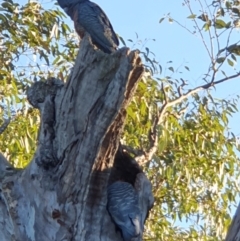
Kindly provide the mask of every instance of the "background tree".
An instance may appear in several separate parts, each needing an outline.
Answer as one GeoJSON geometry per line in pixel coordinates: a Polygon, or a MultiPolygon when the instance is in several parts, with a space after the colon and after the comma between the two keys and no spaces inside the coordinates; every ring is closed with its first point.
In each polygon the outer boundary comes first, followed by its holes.
{"type": "MultiPolygon", "coordinates": [[[[197,9],[193,8],[193,3],[189,1],[183,1],[189,12],[188,18],[193,25],[189,28],[183,27],[192,34],[199,36],[209,56],[209,67],[204,78],[205,84],[192,89],[187,88],[188,80],[179,75],[179,71],[190,71],[186,65],[182,70],[177,70],[170,62],[167,67],[172,74],[164,77],[161,71],[162,67],[154,61],[149,49],[142,53],[148,73],[141,80],[131,103],[127,110],[127,118],[122,139],[126,149],[132,153],[147,173],[152,183],[155,197],[155,206],[146,225],[145,237],[154,240],[223,240],[231,220],[230,216],[232,204],[236,201],[238,193],[237,179],[239,172],[239,167],[236,146],[236,136],[228,130],[228,119],[237,109],[237,99],[227,100],[217,100],[210,94],[213,86],[240,76],[234,65],[238,59],[238,41],[234,41],[235,31],[238,27],[239,15],[238,1],[214,1],[210,3],[200,1],[197,9]],[[180,225],[181,220],[184,225],[180,225]]],[[[6,107],[18,107],[15,116],[6,130],[1,136],[0,143],[2,153],[17,167],[24,167],[31,160],[36,149],[37,131],[40,120],[38,111],[30,107],[26,101],[26,89],[29,84],[42,78],[54,77],[65,80],[69,74],[77,53],[77,40],[67,25],[62,22],[64,15],[58,8],[51,10],[46,10],[37,2],[31,2],[23,6],[10,0],[3,1],[0,16],[1,62],[0,79],[1,83],[0,90],[5,117],[11,113],[6,107]]],[[[183,26],[175,18],[169,15],[164,18],[183,26]]]]}

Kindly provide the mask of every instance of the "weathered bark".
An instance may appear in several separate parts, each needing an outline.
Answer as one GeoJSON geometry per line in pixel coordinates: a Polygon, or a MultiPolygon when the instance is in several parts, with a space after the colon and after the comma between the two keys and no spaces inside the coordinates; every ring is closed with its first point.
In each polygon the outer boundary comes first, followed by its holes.
{"type": "Polygon", "coordinates": [[[240,241],[240,203],[239,205],[233,219],[228,231],[225,241],[240,241]]]}
{"type": "MultiPolygon", "coordinates": [[[[0,202],[0,234],[1,240],[38,241],[82,240],[86,241],[111,240],[117,241],[122,239],[120,233],[116,233],[115,227],[110,218],[106,209],[106,186],[118,175],[124,177],[121,171],[121,162],[128,162],[121,158],[115,162],[115,168],[112,168],[126,114],[125,109],[136,87],[137,82],[143,72],[143,67],[137,52],[132,52],[124,48],[111,55],[94,50],[86,37],[82,42],[75,66],[66,84],[56,79],[51,79],[46,82],[38,82],[31,87],[28,92],[28,98],[33,106],[40,109],[41,115],[41,125],[39,133],[38,148],[34,158],[28,167],[10,178],[5,176],[2,182],[0,202]],[[113,175],[110,179],[111,171],[113,175]]],[[[127,173],[133,175],[130,180],[135,186],[142,198],[141,206],[147,213],[147,206],[152,204],[151,185],[136,162],[132,160],[127,173]]]]}

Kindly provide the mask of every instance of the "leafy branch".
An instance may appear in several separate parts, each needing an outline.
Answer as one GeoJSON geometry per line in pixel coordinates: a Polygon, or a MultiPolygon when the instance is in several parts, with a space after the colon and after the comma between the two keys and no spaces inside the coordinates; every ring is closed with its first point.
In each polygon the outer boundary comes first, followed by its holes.
{"type": "MultiPolygon", "coordinates": [[[[182,87],[187,84],[184,83],[178,87],[178,96],[177,98],[173,100],[169,100],[165,89],[163,84],[162,83],[161,90],[163,92],[164,98],[164,102],[163,104],[158,111],[154,119],[152,124],[152,128],[150,130],[148,135],[149,137],[149,142],[150,144],[148,150],[144,150],[141,155],[136,156],[135,158],[141,166],[142,165],[143,165],[150,161],[153,157],[153,155],[157,152],[159,143],[159,134],[158,129],[159,125],[161,125],[168,114],[169,114],[168,109],[171,107],[180,103],[185,99],[189,97],[202,90],[206,90],[214,86],[232,79],[236,78],[240,76],[240,72],[237,72],[239,73],[221,79],[216,81],[213,81],[209,83],[199,86],[193,89],[188,90],[186,93],[182,94],[180,90],[181,88],[179,87],[182,87]]],[[[186,107],[178,111],[177,115],[173,115],[177,118],[179,118],[185,111],[187,107],[186,107]]],[[[130,151],[133,153],[135,152],[130,151]]],[[[135,153],[137,153],[136,150],[135,153]]]]}

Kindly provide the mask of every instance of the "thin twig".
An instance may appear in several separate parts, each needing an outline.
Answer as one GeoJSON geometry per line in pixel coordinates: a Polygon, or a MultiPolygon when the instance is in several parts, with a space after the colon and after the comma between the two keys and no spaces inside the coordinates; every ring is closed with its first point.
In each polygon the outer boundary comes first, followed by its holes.
{"type": "MultiPolygon", "coordinates": [[[[193,19],[194,22],[198,30],[201,37],[201,39],[209,56],[211,60],[212,63],[213,60],[211,54],[206,43],[201,30],[200,27],[199,27],[197,22],[196,19],[193,19]]],[[[192,15],[194,14],[192,10],[188,0],[186,0],[184,1],[187,6],[188,6],[189,10],[192,15]]]]}
{"type": "Polygon", "coordinates": [[[198,36],[194,33],[196,32],[193,32],[186,27],[176,20],[172,18],[170,18],[174,21],[173,22],[177,23],[180,27],[184,28],[184,29],[193,35],[197,37],[198,36]]]}

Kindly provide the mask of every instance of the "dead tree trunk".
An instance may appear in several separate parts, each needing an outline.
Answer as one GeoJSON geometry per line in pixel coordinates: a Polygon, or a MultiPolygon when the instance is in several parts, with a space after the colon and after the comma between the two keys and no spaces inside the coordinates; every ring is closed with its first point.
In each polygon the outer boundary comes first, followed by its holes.
{"type": "MultiPolygon", "coordinates": [[[[75,66],[66,84],[56,79],[51,79],[45,82],[37,82],[28,90],[28,98],[33,106],[40,109],[41,115],[41,124],[39,133],[38,148],[32,161],[26,169],[18,172],[14,175],[8,176],[9,167],[5,169],[6,163],[0,159],[1,182],[0,203],[0,233],[1,241],[17,240],[22,241],[67,241],[71,240],[82,241],[114,240],[115,241],[122,240],[120,233],[116,231],[106,209],[106,188],[110,180],[115,155],[117,151],[126,113],[125,109],[131,98],[137,83],[143,72],[143,67],[137,52],[132,52],[124,48],[111,55],[93,49],[86,37],[82,42],[75,66]]],[[[143,192],[144,187],[134,180],[141,171],[140,167],[132,160],[135,171],[127,170],[129,174],[133,173],[131,180],[139,190],[143,192]]],[[[118,175],[121,176],[121,168],[115,163],[118,175]]],[[[142,182],[148,183],[147,179],[142,182]]]]}

